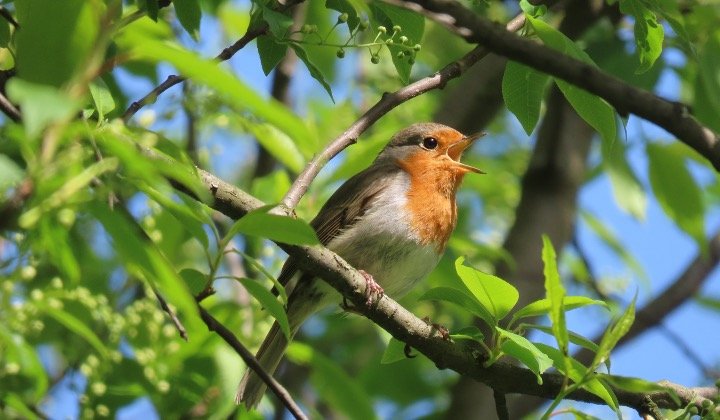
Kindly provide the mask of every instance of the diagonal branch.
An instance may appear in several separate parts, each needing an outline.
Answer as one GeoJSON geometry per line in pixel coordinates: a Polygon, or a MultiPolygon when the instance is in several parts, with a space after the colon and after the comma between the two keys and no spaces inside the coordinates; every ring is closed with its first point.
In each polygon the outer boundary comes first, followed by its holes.
{"type": "Polygon", "coordinates": [[[707,159],[720,172],[720,139],[717,134],[702,124],[690,114],[688,107],[683,104],[664,99],[650,92],[635,87],[590,65],[545,46],[511,33],[501,26],[481,17],[454,0],[414,0],[406,3],[410,8],[421,8],[431,12],[436,20],[450,29],[469,42],[482,44],[490,51],[521,63],[573,84],[606,100],[622,115],[631,113],[652,122],[668,131],[707,159]]]}
{"type": "MultiPolygon", "coordinates": [[[[543,382],[539,384],[534,373],[527,369],[505,362],[498,362],[488,367],[483,366],[486,356],[482,350],[469,344],[462,345],[447,340],[431,325],[416,316],[387,296],[382,296],[373,308],[366,305],[366,282],[363,276],[336,254],[321,246],[294,246],[279,244],[289,255],[296,256],[301,269],[319,276],[354,304],[357,311],[387,331],[393,336],[418,350],[435,363],[440,370],[448,368],[486,384],[499,393],[516,393],[552,399],[561,391],[565,380],[564,376],[557,373],[542,373],[543,382]]],[[[648,405],[648,399],[661,408],[677,409],[692,404],[700,408],[703,400],[717,398],[719,390],[713,387],[690,388],[670,383],[661,384],[673,390],[644,393],[629,392],[618,388],[613,389],[620,404],[642,411],[648,405]],[[673,401],[673,392],[679,396],[680,405],[673,401]]],[[[215,199],[211,207],[235,219],[262,205],[261,201],[228,183],[205,171],[200,171],[202,181],[215,199]]],[[[595,395],[583,390],[569,394],[569,399],[602,404],[602,400],[595,395]]]]}
{"type": "MultiPolygon", "coordinates": [[[[322,152],[314,157],[304,169],[287,192],[281,202],[287,208],[294,208],[309,188],[310,184],[327,162],[349,146],[355,143],[360,135],[379,119],[394,108],[407,101],[431,90],[444,88],[448,81],[458,77],[490,52],[483,46],[477,46],[460,59],[449,64],[435,74],[425,77],[394,92],[384,94],[381,99],[369,109],[345,131],[331,142],[322,152]]],[[[509,22],[506,27],[508,31],[517,31],[524,25],[525,19],[523,14],[517,16],[509,22]]]]}
{"type": "Polygon", "coordinates": [[[283,403],[293,416],[297,419],[307,420],[307,417],[298,406],[289,394],[285,388],[263,369],[255,357],[250,352],[237,338],[234,334],[215,318],[204,308],[198,303],[198,309],[201,317],[210,331],[214,331],[233,348],[248,366],[253,369],[283,403]]]}

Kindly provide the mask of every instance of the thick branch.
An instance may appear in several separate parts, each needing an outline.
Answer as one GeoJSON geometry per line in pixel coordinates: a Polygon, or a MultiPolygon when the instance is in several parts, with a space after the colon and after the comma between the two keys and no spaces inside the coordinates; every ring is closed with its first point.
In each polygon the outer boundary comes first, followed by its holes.
{"type": "Polygon", "coordinates": [[[454,0],[413,0],[408,4],[415,4],[441,17],[438,22],[450,28],[469,42],[482,44],[490,51],[529,66],[573,84],[608,101],[622,116],[631,113],[650,121],[665,129],[706,158],[720,172],[720,139],[717,134],[697,121],[690,113],[685,105],[664,99],[652,93],[635,87],[590,65],[552,49],[509,32],[503,27],[477,15],[454,0]]]}
{"type": "MultiPolygon", "coordinates": [[[[563,376],[556,373],[543,373],[543,384],[538,384],[535,375],[527,369],[503,362],[496,363],[489,367],[483,367],[485,354],[477,348],[448,341],[431,325],[417,317],[396,302],[384,295],[373,308],[366,306],[366,280],[357,271],[341,258],[324,247],[292,246],[280,244],[283,249],[296,258],[301,269],[318,275],[353,303],[358,311],[397,338],[421,352],[441,369],[448,368],[489,385],[499,393],[517,393],[552,399],[559,393],[563,385],[563,376]]],[[[677,406],[667,392],[645,393],[631,393],[618,389],[614,389],[620,403],[638,410],[645,406],[648,397],[661,408],[679,408],[688,404],[700,404],[704,399],[716,397],[718,393],[715,388],[688,388],[672,384],[663,384],[674,389],[680,397],[681,405],[677,406]]],[[[201,171],[202,179],[217,201],[211,206],[232,218],[238,218],[263,204],[259,200],[206,172],[201,171]]],[[[598,397],[585,391],[579,391],[569,395],[569,399],[598,403],[603,403],[598,397]]]]}
{"type": "MultiPolygon", "coordinates": [[[[347,147],[355,143],[358,137],[381,117],[397,106],[411,99],[434,89],[442,89],[451,80],[460,76],[470,67],[487,55],[489,51],[483,46],[478,46],[458,60],[449,64],[437,73],[421,79],[394,92],[384,94],[380,100],[368,110],[344,132],[330,143],[323,151],[312,159],[295,181],[282,200],[282,204],[288,208],[294,208],[306,192],[310,184],[327,162],[347,147]]],[[[519,15],[510,21],[506,27],[508,31],[518,31],[525,23],[524,15],[519,15]]]]}

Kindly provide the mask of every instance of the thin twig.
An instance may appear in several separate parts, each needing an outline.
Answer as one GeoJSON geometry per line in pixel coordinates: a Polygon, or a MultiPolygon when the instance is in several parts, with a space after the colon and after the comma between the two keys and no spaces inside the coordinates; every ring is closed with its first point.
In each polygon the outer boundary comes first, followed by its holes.
{"type": "Polygon", "coordinates": [[[268,386],[283,403],[285,406],[296,419],[306,419],[308,418],[297,405],[285,388],[263,369],[257,360],[243,344],[238,340],[236,336],[206,310],[202,306],[198,304],[200,315],[210,331],[214,331],[240,355],[249,368],[253,369],[255,372],[268,386]]]}
{"type": "MultiPolygon", "coordinates": [[[[125,123],[131,118],[144,106],[155,101],[158,96],[170,88],[186,80],[185,77],[177,75],[170,75],[167,79],[139,100],[132,103],[122,115],[122,119],[125,123]]],[[[237,41],[232,45],[224,49],[221,53],[216,56],[216,60],[225,61],[232,57],[234,54],[248,44],[248,43],[266,32],[268,28],[267,24],[262,24],[254,28],[250,29],[237,41]]]]}
{"type": "Polygon", "coordinates": [[[493,52],[568,82],[604,99],[614,107],[620,115],[634,114],[663,128],[703,156],[720,172],[720,137],[693,117],[686,105],[664,99],[650,92],[631,85],[595,67],[548,47],[518,36],[473,12],[454,0],[415,0],[405,2],[408,7],[421,12],[425,10],[430,12],[437,21],[469,42],[480,43],[493,52]]]}
{"type": "Polygon", "coordinates": [[[493,389],[493,393],[498,420],[510,420],[509,413],[505,393],[493,389]]]}
{"type": "Polygon", "coordinates": [[[171,321],[175,327],[179,334],[181,338],[187,342],[188,338],[186,330],[184,326],[175,313],[169,306],[167,302],[163,296],[159,292],[155,287],[152,287],[152,290],[161,307],[169,316],[171,321]]]}
{"type": "Polygon", "coordinates": [[[0,93],[0,110],[5,114],[12,120],[15,122],[19,122],[22,118],[19,109],[11,102],[9,100],[6,96],[0,93]]]}
{"type": "MultiPolygon", "coordinates": [[[[440,71],[432,75],[421,79],[394,92],[384,94],[380,100],[368,110],[346,130],[336,138],[319,154],[314,157],[304,169],[287,192],[281,202],[287,208],[293,209],[307,191],[310,184],[327,162],[343,150],[356,142],[359,136],[380,118],[399,105],[431,90],[444,88],[448,81],[458,77],[490,52],[483,46],[478,46],[460,59],[447,65],[440,71]]],[[[525,24],[524,14],[519,14],[506,25],[507,31],[517,31],[525,24]]]]}

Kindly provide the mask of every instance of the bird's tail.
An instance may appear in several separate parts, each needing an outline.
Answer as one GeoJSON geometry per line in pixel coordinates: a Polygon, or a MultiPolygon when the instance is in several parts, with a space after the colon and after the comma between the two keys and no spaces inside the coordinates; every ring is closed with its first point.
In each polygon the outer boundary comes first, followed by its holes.
{"type": "MultiPolygon", "coordinates": [[[[265,372],[272,376],[277,368],[289,344],[288,340],[281,330],[279,324],[275,322],[260,347],[256,355],[256,358],[265,372]]],[[[260,401],[266,390],[267,386],[257,373],[252,369],[248,367],[239,384],[235,400],[236,404],[243,404],[249,409],[254,408],[260,401]]],[[[296,330],[294,327],[291,331],[291,337],[295,334],[296,330]]]]}

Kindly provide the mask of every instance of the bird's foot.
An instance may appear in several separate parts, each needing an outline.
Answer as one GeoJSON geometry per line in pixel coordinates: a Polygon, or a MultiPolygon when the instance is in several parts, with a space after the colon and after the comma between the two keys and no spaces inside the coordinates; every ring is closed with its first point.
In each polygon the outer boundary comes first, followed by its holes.
{"type": "Polygon", "coordinates": [[[374,280],[373,276],[363,270],[358,270],[361,275],[365,278],[366,282],[365,296],[367,297],[366,304],[367,306],[371,306],[373,304],[378,302],[384,294],[383,288],[374,280]]]}

